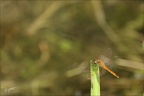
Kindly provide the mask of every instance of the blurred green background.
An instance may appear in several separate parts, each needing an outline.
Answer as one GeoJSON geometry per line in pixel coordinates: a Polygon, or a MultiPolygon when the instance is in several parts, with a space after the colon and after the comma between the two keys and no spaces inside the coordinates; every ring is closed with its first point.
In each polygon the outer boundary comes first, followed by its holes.
{"type": "Polygon", "coordinates": [[[0,60],[1,68],[0,72],[1,90],[1,95],[25,96],[29,95],[30,96],[40,95],[51,96],[60,95],[67,96],[88,96],[90,93],[90,80],[86,80],[86,76],[80,75],[86,72],[81,72],[77,71],[72,75],[66,75],[68,71],[74,69],[78,67],[80,71],[82,66],[81,66],[84,62],[88,63],[91,59],[94,60],[108,48],[112,48],[113,56],[118,56],[118,58],[114,63],[115,68],[113,69],[120,78],[118,79],[108,73],[101,77],[101,94],[104,96],[142,96],[144,89],[144,76],[143,78],[144,67],[143,63],[144,41],[143,35],[144,31],[143,23],[144,13],[144,3],[140,0],[96,0],[98,1],[89,0],[85,1],[81,0],[71,0],[63,1],[35,0],[37,1],[29,0],[1,0],[0,6],[1,12],[1,16],[0,25],[1,29],[0,36],[0,60]]]}

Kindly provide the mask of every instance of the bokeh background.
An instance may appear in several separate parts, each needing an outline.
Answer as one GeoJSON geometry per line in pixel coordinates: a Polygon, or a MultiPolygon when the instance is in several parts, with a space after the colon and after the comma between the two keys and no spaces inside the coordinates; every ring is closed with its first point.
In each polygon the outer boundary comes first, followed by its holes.
{"type": "Polygon", "coordinates": [[[86,79],[86,75],[80,75],[87,72],[80,71],[83,63],[89,63],[89,61],[94,59],[105,52],[108,47],[112,49],[113,56],[119,56],[114,62],[114,68],[112,69],[120,78],[118,79],[108,73],[101,77],[101,94],[104,96],[143,96],[144,88],[144,76],[143,78],[144,66],[143,60],[144,52],[144,40],[143,36],[144,30],[144,19],[144,3],[140,0],[85,0],[66,0],[62,1],[42,0],[1,0],[0,5],[0,13],[1,11],[0,18],[1,16],[0,23],[1,30],[0,35],[0,65],[1,63],[0,71],[1,95],[24,96],[57,96],[90,96],[90,80],[86,79]],[[72,70],[78,67],[78,70],[73,73],[67,74],[70,70],[72,70]]]}

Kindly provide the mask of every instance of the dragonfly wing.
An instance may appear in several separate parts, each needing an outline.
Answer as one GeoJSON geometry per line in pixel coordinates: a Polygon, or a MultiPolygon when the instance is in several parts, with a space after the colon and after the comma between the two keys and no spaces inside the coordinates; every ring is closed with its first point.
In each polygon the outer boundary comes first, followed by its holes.
{"type": "Polygon", "coordinates": [[[85,61],[81,62],[83,63],[77,64],[73,64],[65,71],[65,75],[68,77],[72,77],[78,75],[83,75],[83,73],[86,74],[84,73],[89,73],[90,72],[89,69],[88,63],[85,61]]]}
{"type": "Polygon", "coordinates": [[[106,63],[110,63],[111,60],[109,60],[111,59],[103,55],[101,55],[99,56],[100,60],[102,60],[106,65],[106,63]]]}
{"type": "Polygon", "coordinates": [[[110,48],[108,48],[105,53],[105,55],[104,53],[105,57],[109,58],[110,60],[112,56],[112,49],[110,48]]]}
{"type": "Polygon", "coordinates": [[[106,72],[106,70],[101,67],[99,67],[100,71],[100,76],[103,76],[106,72]]]}

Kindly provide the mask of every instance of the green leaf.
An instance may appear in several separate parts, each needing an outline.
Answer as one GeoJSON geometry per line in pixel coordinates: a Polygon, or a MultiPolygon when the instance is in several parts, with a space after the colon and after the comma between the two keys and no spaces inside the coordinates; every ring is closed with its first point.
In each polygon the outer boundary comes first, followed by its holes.
{"type": "Polygon", "coordinates": [[[100,96],[100,77],[99,70],[99,66],[96,65],[98,64],[95,64],[91,59],[90,63],[91,77],[91,96],[100,96]]]}

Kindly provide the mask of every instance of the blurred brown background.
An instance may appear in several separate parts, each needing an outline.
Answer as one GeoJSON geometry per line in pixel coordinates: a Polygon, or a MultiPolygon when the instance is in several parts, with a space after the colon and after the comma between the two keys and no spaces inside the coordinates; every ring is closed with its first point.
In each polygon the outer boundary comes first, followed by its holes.
{"type": "Polygon", "coordinates": [[[90,93],[90,81],[85,78],[85,76],[81,76],[79,73],[71,76],[66,75],[67,71],[77,67],[82,63],[86,61],[87,62],[98,57],[102,52],[108,48],[112,49],[113,54],[119,57],[115,62],[115,66],[114,70],[120,78],[118,79],[114,77],[108,73],[101,77],[101,94],[104,96],[142,96],[144,89],[144,80],[143,73],[144,67],[143,62],[144,40],[143,36],[144,28],[143,26],[144,20],[143,21],[144,15],[144,3],[140,0],[99,0],[95,1],[89,0],[85,1],[81,0],[54,1],[44,0],[1,0],[0,5],[1,13],[0,28],[1,26],[0,39],[0,54],[1,52],[0,60],[1,68],[0,72],[1,80],[1,95],[25,96],[29,95],[30,96],[40,95],[51,96],[59,95],[68,96],[88,96],[90,93]]]}

